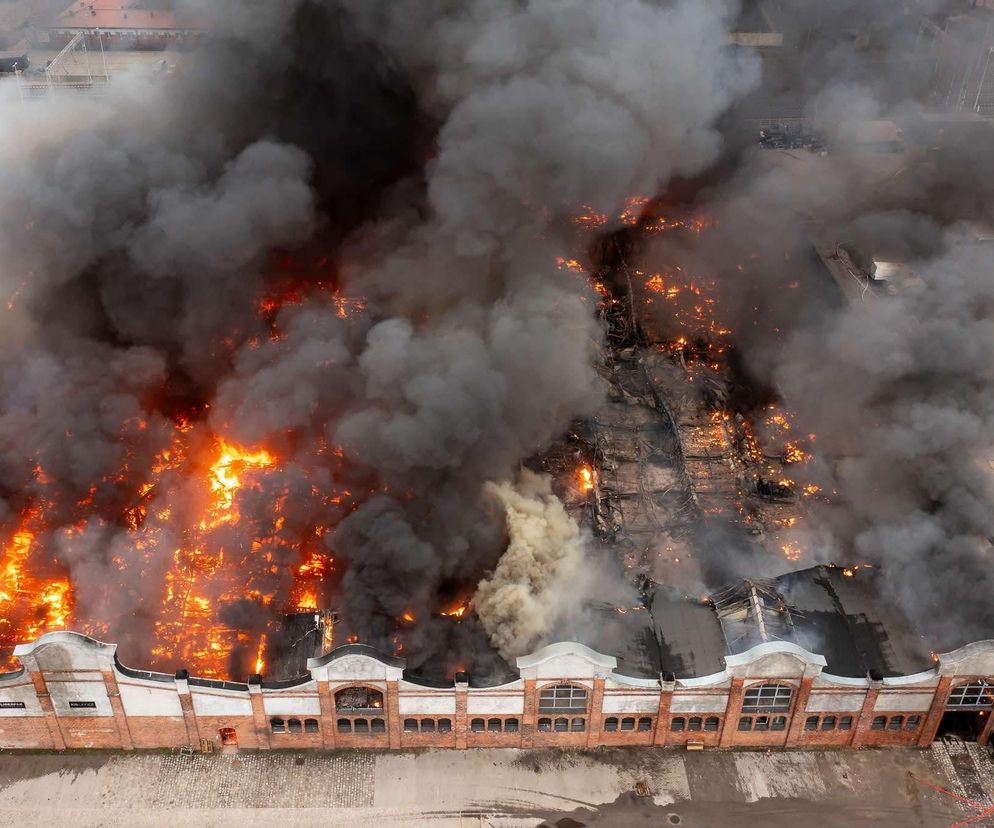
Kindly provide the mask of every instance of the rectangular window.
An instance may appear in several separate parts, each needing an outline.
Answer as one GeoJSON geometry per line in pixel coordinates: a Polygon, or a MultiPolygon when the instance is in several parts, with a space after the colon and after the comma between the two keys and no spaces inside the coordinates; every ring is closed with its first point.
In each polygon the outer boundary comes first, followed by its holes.
{"type": "Polygon", "coordinates": [[[69,708],[74,709],[96,709],[96,701],[69,701],[68,704],[69,708]]]}
{"type": "Polygon", "coordinates": [[[742,712],[746,713],[769,712],[788,712],[792,695],[792,686],[774,684],[748,688],[745,692],[743,700],[742,712]]]}
{"type": "Polygon", "coordinates": [[[585,688],[572,685],[559,685],[561,686],[549,687],[541,690],[539,700],[539,711],[548,713],[565,712],[586,712],[588,692],[585,688]]]}

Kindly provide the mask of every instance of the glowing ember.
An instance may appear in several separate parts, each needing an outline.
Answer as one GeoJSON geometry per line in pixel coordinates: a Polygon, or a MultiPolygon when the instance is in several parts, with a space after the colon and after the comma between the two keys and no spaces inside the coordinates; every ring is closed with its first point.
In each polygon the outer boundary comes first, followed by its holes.
{"type": "Polygon", "coordinates": [[[466,615],[470,608],[469,602],[455,604],[447,610],[441,612],[440,615],[447,617],[459,619],[463,618],[466,615]]]}
{"type": "Polygon", "coordinates": [[[255,668],[254,673],[262,675],[265,666],[264,655],[266,640],[266,635],[264,634],[260,637],[255,663],[255,668]]]}
{"type": "Polygon", "coordinates": [[[800,559],[802,552],[798,545],[792,541],[782,544],[781,549],[788,560],[792,562],[795,562],[800,559]]]}
{"type": "Polygon", "coordinates": [[[564,270],[577,273],[585,273],[585,269],[577,259],[558,256],[556,258],[557,267],[561,270],[564,270]]]}
{"type": "Polygon", "coordinates": [[[590,466],[582,466],[578,471],[578,482],[580,490],[585,494],[593,490],[595,485],[595,478],[593,470],[590,466]]]}

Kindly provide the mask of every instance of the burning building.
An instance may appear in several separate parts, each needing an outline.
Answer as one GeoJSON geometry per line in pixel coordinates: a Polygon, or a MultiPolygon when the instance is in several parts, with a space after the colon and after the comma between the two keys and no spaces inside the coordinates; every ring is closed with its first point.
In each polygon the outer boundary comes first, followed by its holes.
{"type": "Polygon", "coordinates": [[[702,601],[660,586],[639,606],[601,606],[599,630],[590,643],[623,642],[604,652],[577,642],[561,641],[519,658],[509,675],[481,680],[463,671],[446,681],[426,679],[407,669],[406,661],[362,644],[346,644],[308,662],[306,672],[292,680],[272,681],[252,674],[247,683],[207,680],[180,670],[173,675],[128,668],[117,659],[116,648],[75,633],[51,632],[15,651],[24,666],[18,673],[0,676],[0,741],[7,748],[153,748],[207,743],[254,748],[581,747],[632,745],[720,747],[925,746],[940,732],[967,732],[984,744],[990,738],[994,691],[994,643],[981,641],[944,654],[929,653],[903,615],[880,601],[872,568],[816,567],[766,581],[744,581],[702,601]]]}
{"type": "Polygon", "coordinates": [[[0,336],[0,648],[10,670],[0,677],[2,747],[156,747],[214,742],[251,747],[926,744],[945,728],[990,737],[989,544],[991,426],[988,245],[951,246],[956,227],[984,212],[987,181],[920,146],[884,156],[852,149],[861,123],[893,124],[921,95],[887,75],[898,62],[879,59],[891,15],[869,8],[875,38],[848,43],[852,19],[783,40],[765,3],[625,0],[617,4],[446,2],[400,15],[390,2],[174,3],[176,15],[195,12],[205,43],[178,72],[108,81],[98,100],[22,101],[0,84],[19,141],[0,145],[0,278],[6,316],[0,336]],[[826,277],[823,238],[850,238],[923,276],[857,314],[838,287],[866,275],[826,277]],[[800,101],[808,142],[770,141],[755,97],[783,67],[805,66],[807,88],[758,102],[800,101]],[[956,372],[936,356],[936,341],[961,361],[956,372]]]}

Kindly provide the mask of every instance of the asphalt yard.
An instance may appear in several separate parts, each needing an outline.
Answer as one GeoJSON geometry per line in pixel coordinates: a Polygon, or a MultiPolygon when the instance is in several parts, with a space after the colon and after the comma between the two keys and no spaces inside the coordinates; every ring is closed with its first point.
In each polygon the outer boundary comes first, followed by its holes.
{"type": "Polygon", "coordinates": [[[582,752],[487,750],[406,752],[248,753],[191,757],[164,753],[0,754],[0,823],[87,826],[241,826],[266,822],[278,826],[558,826],[798,826],[993,826],[994,769],[986,752],[972,744],[937,745],[924,751],[898,750],[686,753],[674,750],[617,749],[582,752]]]}

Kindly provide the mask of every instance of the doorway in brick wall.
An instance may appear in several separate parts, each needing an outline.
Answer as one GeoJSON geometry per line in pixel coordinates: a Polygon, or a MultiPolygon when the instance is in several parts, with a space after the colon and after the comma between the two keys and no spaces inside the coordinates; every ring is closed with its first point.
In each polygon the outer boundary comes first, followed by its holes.
{"type": "Polygon", "coordinates": [[[981,741],[989,715],[989,711],[947,710],[943,715],[935,738],[952,736],[967,741],[981,741]]]}
{"type": "Polygon", "coordinates": [[[219,729],[219,735],[222,748],[230,748],[237,749],[238,745],[237,733],[234,728],[225,727],[219,729]]]}

